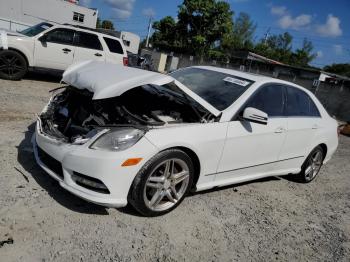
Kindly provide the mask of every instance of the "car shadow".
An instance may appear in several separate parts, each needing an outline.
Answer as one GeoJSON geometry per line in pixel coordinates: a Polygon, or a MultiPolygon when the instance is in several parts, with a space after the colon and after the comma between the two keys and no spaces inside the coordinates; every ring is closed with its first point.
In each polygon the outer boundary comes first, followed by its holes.
{"type": "Polygon", "coordinates": [[[34,71],[29,71],[24,77],[23,79],[27,80],[40,81],[56,83],[58,83],[61,81],[62,77],[62,72],[46,71],[38,71],[32,72],[34,71]]]}
{"type": "Polygon", "coordinates": [[[28,174],[30,174],[35,181],[56,201],[63,206],[75,212],[83,213],[87,214],[108,215],[107,208],[91,203],[81,199],[65,190],[59,186],[58,182],[52,178],[43,170],[36,163],[32,149],[31,138],[34,133],[35,129],[35,123],[30,124],[25,132],[25,136],[17,148],[17,158],[18,162],[28,174]]]}

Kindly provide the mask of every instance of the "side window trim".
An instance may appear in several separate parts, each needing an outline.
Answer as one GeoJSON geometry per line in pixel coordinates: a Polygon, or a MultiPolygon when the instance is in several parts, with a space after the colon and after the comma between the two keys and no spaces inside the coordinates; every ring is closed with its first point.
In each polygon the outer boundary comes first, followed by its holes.
{"type": "Polygon", "coordinates": [[[312,98],[303,90],[299,88],[292,86],[284,84],[285,94],[285,105],[284,109],[285,115],[287,118],[321,118],[321,115],[319,110],[317,106],[314,102],[312,98]],[[301,92],[308,97],[309,101],[313,104],[316,109],[318,114],[317,116],[307,115],[288,115],[287,111],[288,97],[287,88],[295,89],[301,92]]]}
{"type": "Polygon", "coordinates": [[[54,28],[51,30],[46,32],[45,34],[49,35],[51,33],[55,31],[62,30],[70,31],[73,32],[73,38],[72,43],[65,43],[53,41],[48,41],[46,42],[58,44],[65,45],[75,46],[74,43],[74,39],[76,31],[72,29],[64,28],[54,28]]]}
{"type": "Polygon", "coordinates": [[[107,47],[107,50],[111,53],[120,55],[124,55],[124,52],[123,45],[119,39],[111,38],[112,37],[103,36],[103,39],[107,47]],[[109,45],[108,41],[113,41],[118,42],[119,46],[118,45],[118,50],[120,47],[120,50],[118,51],[112,51],[112,46],[109,45]]]}
{"type": "Polygon", "coordinates": [[[76,31],[74,32],[73,45],[80,48],[86,48],[86,49],[102,51],[104,50],[100,39],[99,35],[91,33],[84,32],[80,31],[76,31]],[[78,38],[78,34],[81,32],[87,34],[92,35],[97,37],[97,41],[99,41],[100,48],[99,49],[87,47],[79,45],[78,38]]]}
{"type": "Polygon", "coordinates": [[[256,89],[250,96],[236,112],[233,116],[230,121],[239,121],[239,114],[243,111],[246,106],[254,97],[261,89],[267,86],[278,86],[282,88],[283,96],[283,112],[281,116],[269,116],[269,118],[285,118],[286,116],[286,94],[285,89],[283,85],[278,83],[265,83],[256,89]]]}

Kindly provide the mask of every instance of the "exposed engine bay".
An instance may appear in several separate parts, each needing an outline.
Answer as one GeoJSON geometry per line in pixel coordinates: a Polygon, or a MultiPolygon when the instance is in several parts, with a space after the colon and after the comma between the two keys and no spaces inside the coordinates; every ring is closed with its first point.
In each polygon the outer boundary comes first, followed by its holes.
{"type": "Polygon", "coordinates": [[[181,90],[174,84],[171,83],[163,86],[147,85],[137,87],[130,90],[117,97],[103,99],[97,100],[93,100],[93,93],[86,90],[82,90],[69,86],[65,87],[64,90],[54,96],[44,111],[40,115],[42,131],[50,136],[70,143],[80,139],[85,139],[93,136],[99,129],[123,126],[132,126],[146,129],[165,126],[173,124],[190,123],[205,123],[217,121],[218,119],[181,90]]]}

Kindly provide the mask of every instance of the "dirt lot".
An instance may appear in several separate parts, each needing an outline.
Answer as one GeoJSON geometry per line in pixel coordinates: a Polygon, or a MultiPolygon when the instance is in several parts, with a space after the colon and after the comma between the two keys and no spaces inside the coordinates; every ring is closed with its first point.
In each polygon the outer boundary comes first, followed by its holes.
{"type": "Polygon", "coordinates": [[[191,261],[273,261],[350,261],[350,138],[341,137],[339,149],[334,157],[322,170],[318,178],[310,184],[299,184],[288,178],[272,178],[193,195],[187,198],[176,210],[165,216],[154,218],[145,218],[138,216],[130,207],[119,210],[105,208],[85,202],[65,191],[35,164],[30,142],[36,113],[40,111],[49,98],[48,90],[59,86],[58,81],[48,81],[51,77],[34,75],[34,77],[18,82],[0,80],[0,261],[191,261]]]}

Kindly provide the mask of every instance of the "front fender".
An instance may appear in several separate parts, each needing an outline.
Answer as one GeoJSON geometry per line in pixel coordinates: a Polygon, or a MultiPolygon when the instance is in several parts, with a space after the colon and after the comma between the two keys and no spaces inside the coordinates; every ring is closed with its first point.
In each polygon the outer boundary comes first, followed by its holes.
{"type": "Polygon", "coordinates": [[[216,173],[223,149],[226,136],[227,123],[209,123],[203,124],[197,123],[199,124],[185,124],[172,127],[153,129],[146,133],[145,137],[161,151],[169,148],[178,147],[184,147],[189,149],[195,153],[200,161],[201,169],[201,175],[216,173]]]}
{"type": "Polygon", "coordinates": [[[26,59],[30,67],[34,66],[33,62],[34,60],[33,56],[34,52],[34,39],[27,37],[13,36],[9,36],[7,37],[8,41],[8,49],[10,50],[14,50],[22,54],[26,59]]]}

